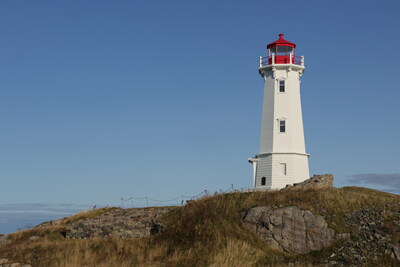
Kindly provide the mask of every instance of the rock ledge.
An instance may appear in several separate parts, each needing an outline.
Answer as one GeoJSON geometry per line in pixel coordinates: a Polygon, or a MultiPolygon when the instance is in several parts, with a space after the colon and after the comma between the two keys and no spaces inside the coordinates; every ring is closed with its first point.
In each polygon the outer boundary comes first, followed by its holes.
{"type": "Polygon", "coordinates": [[[254,232],[265,241],[268,246],[274,249],[290,253],[299,254],[306,253],[315,250],[319,250],[325,247],[332,245],[335,239],[335,233],[333,229],[329,228],[327,224],[322,216],[312,214],[309,210],[302,210],[295,206],[279,208],[275,210],[267,206],[253,208],[248,211],[243,220],[243,223],[246,228],[254,232]]]}

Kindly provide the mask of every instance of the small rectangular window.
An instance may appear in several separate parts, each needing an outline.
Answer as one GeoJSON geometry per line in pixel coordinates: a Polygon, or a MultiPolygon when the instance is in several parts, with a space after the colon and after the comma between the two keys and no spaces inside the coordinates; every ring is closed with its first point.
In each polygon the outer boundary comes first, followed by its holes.
{"type": "Polygon", "coordinates": [[[285,133],[286,131],[286,122],[285,120],[281,120],[280,122],[279,120],[279,129],[281,133],[285,133]]]}
{"type": "Polygon", "coordinates": [[[283,93],[284,91],[285,93],[285,81],[279,81],[279,92],[283,93]]]}
{"type": "Polygon", "coordinates": [[[287,168],[286,163],[280,163],[281,169],[281,175],[287,175],[287,168]]]}

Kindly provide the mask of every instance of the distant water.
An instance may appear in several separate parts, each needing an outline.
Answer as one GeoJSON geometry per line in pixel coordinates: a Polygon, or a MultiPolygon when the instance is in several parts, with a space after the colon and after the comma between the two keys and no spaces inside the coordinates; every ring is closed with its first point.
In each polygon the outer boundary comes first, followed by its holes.
{"type": "Polygon", "coordinates": [[[14,232],[20,230],[24,229],[31,228],[43,222],[63,218],[84,210],[87,210],[91,208],[89,205],[73,204],[54,204],[34,203],[29,204],[6,204],[0,205],[0,234],[6,234],[14,232]]]}

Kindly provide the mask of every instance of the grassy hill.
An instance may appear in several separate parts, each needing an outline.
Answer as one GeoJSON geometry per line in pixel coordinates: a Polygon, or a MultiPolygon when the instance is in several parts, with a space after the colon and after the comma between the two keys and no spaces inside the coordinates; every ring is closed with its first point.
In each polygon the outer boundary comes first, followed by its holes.
{"type": "Polygon", "coordinates": [[[167,230],[159,234],[143,238],[133,239],[100,238],[96,239],[67,239],[61,234],[69,223],[86,218],[95,218],[115,208],[108,208],[85,212],[31,229],[8,234],[8,242],[0,244],[0,258],[6,258],[15,262],[28,263],[34,266],[288,266],[313,266],[318,265],[347,266],[361,262],[368,266],[395,266],[399,264],[393,252],[400,244],[400,196],[369,189],[356,187],[337,188],[220,194],[203,198],[176,209],[160,218],[167,230]],[[314,214],[323,216],[328,224],[338,234],[348,234],[349,238],[337,240],[332,246],[305,254],[295,255],[271,249],[257,236],[243,227],[242,220],[244,213],[251,208],[258,206],[269,206],[275,208],[290,206],[296,206],[302,209],[309,210],[314,214]]]}

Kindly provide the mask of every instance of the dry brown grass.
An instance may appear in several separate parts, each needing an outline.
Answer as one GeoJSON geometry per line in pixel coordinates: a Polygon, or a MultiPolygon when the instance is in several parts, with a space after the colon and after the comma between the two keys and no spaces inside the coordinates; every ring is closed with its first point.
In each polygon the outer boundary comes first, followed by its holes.
{"type": "Polygon", "coordinates": [[[316,264],[330,252],[329,247],[324,251],[300,257],[287,255],[267,248],[263,242],[253,234],[245,230],[241,224],[242,213],[252,207],[263,205],[286,206],[294,205],[304,209],[308,209],[317,214],[325,216],[330,226],[341,232],[350,231],[342,220],[342,215],[347,212],[363,208],[375,207],[390,203],[399,203],[399,196],[363,188],[348,187],[336,189],[307,190],[242,193],[235,193],[206,197],[178,209],[173,213],[163,217],[164,222],[168,225],[167,231],[154,237],[131,240],[104,239],[82,240],[65,240],[60,233],[67,223],[78,219],[96,217],[107,211],[103,209],[90,212],[86,212],[32,229],[18,232],[10,235],[11,243],[6,246],[0,244],[0,257],[6,257],[21,262],[31,263],[35,266],[62,266],[66,267],[81,266],[278,266],[289,261],[299,264],[294,266],[307,266],[308,262],[316,264]],[[40,236],[40,240],[32,241],[28,240],[32,236],[40,236]]]}
{"type": "Polygon", "coordinates": [[[51,241],[47,239],[41,239],[34,241],[9,245],[6,254],[0,254],[1,255],[19,262],[30,263],[34,266],[59,266],[63,267],[92,266],[161,266],[158,260],[159,256],[166,253],[165,247],[151,244],[149,239],[123,240],[119,240],[111,238],[105,239],[79,240],[63,240],[51,241]]]}
{"type": "Polygon", "coordinates": [[[254,266],[262,257],[267,254],[263,251],[254,247],[245,241],[241,240],[232,239],[228,239],[225,246],[219,251],[214,256],[210,263],[210,267],[220,267],[241,266],[245,267],[248,266],[254,266]]]}

